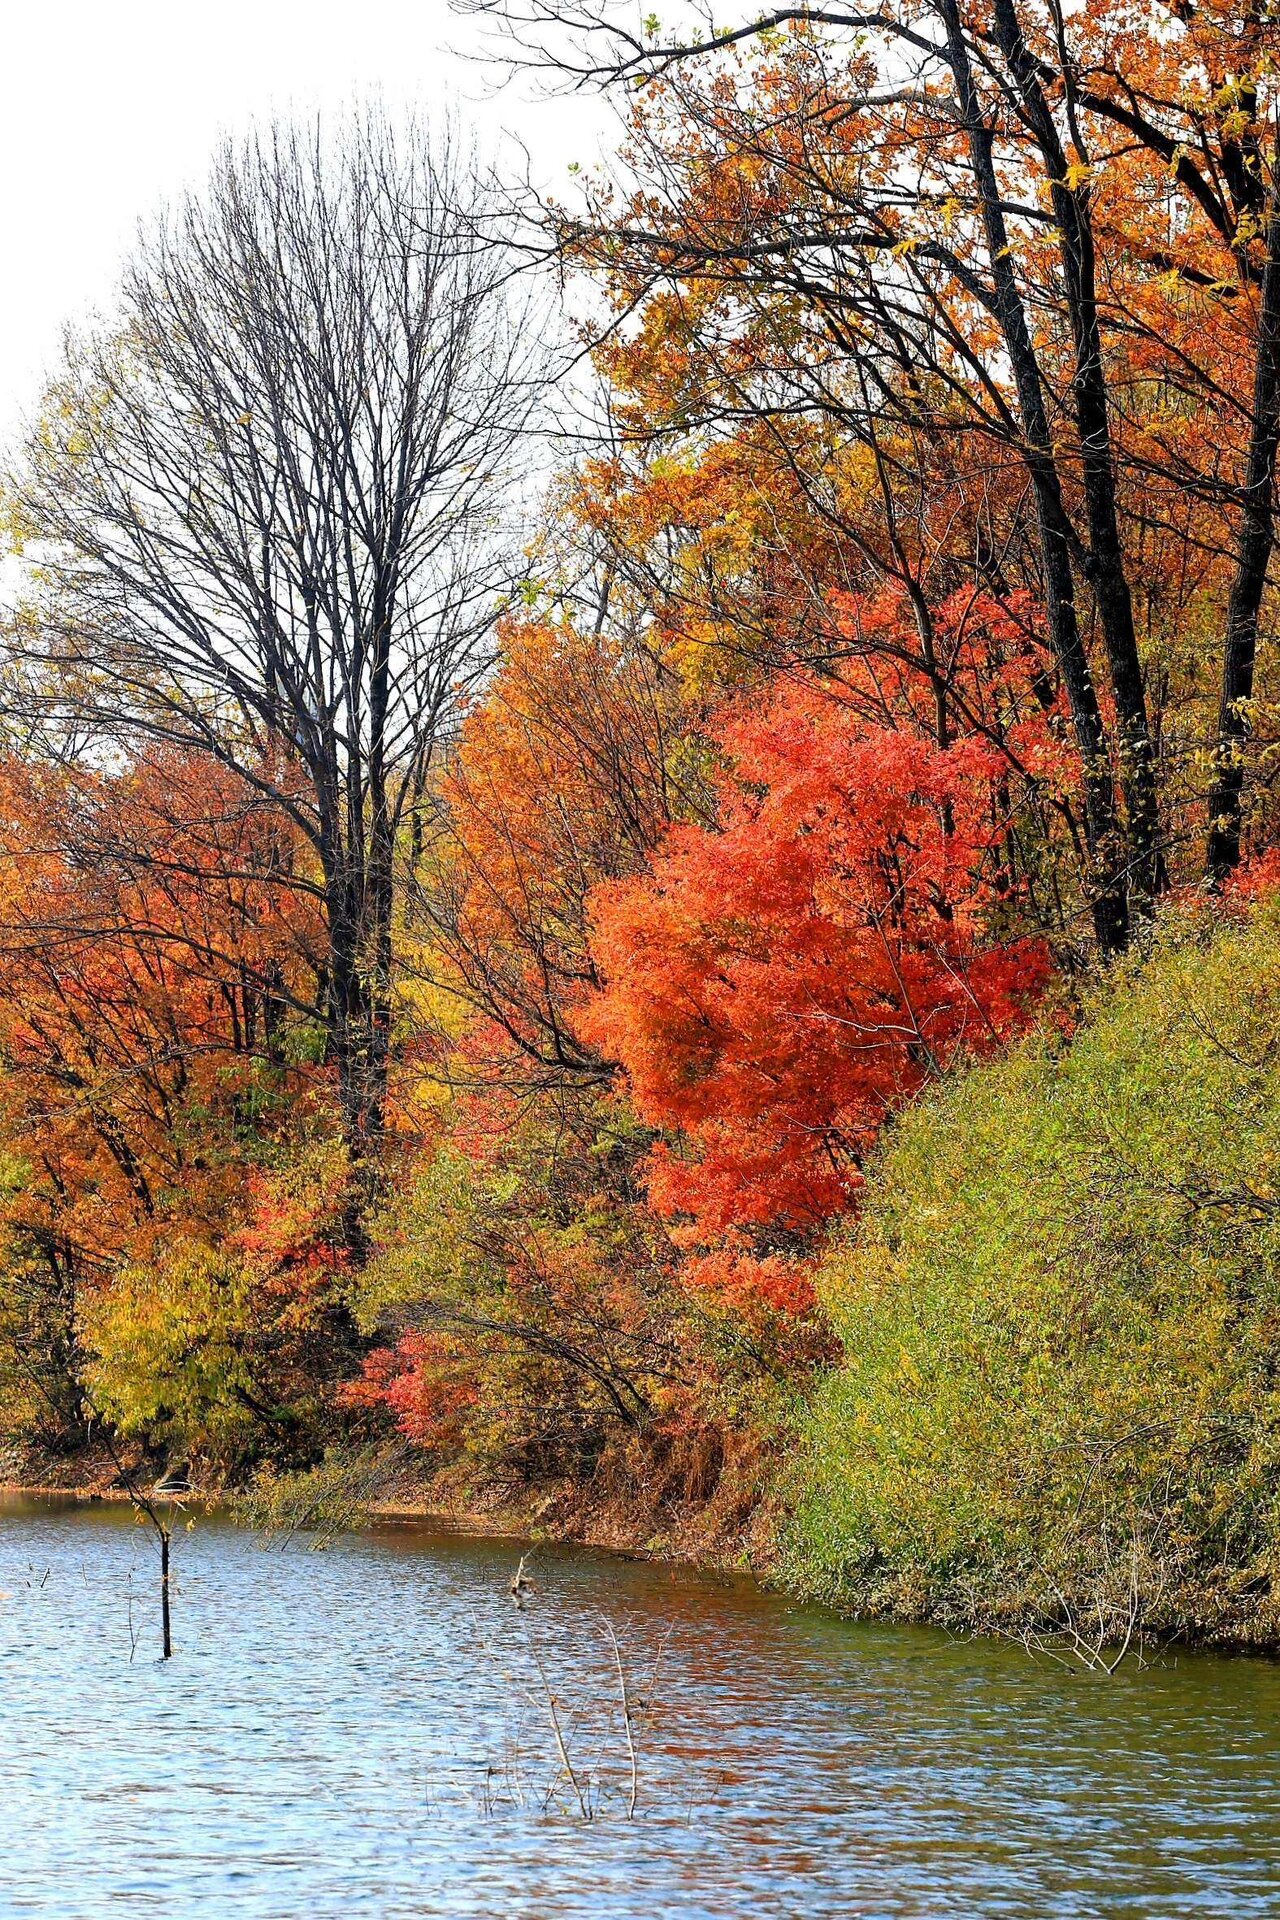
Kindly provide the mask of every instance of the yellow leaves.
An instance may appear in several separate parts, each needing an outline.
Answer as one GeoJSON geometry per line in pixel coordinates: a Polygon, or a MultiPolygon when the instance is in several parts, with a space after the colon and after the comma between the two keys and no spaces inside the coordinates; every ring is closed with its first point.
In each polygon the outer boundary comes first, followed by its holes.
{"type": "Polygon", "coordinates": [[[405,938],[397,943],[398,955],[403,971],[395,986],[396,1006],[416,1027],[457,1039],[465,1029],[467,1017],[458,993],[451,992],[442,980],[449,970],[445,955],[427,943],[405,938]]]}
{"type": "Polygon", "coordinates": [[[1090,163],[1078,160],[1069,164],[1062,183],[1070,193],[1076,192],[1091,182],[1095,176],[1095,171],[1090,163]]]}
{"type": "Polygon", "coordinates": [[[1237,247],[1244,247],[1261,236],[1263,229],[1261,220],[1246,210],[1240,216],[1236,225],[1235,240],[1237,247]]]}
{"type": "Polygon", "coordinates": [[[234,1426],[246,1417],[234,1394],[252,1311],[245,1276],[235,1258],[198,1240],[178,1235],[150,1262],[127,1265],[118,1272],[111,1287],[87,1293],[79,1309],[79,1330],[88,1357],[87,1380],[96,1400],[123,1434],[143,1431],[158,1422],[170,1422],[176,1430],[206,1431],[219,1424],[234,1426]]]}
{"type": "Polygon", "coordinates": [[[1223,140],[1229,142],[1239,142],[1245,137],[1256,118],[1258,103],[1256,82],[1250,77],[1229,79],[1213,98],[1211,107],[1218,120],[1223,140]]]}

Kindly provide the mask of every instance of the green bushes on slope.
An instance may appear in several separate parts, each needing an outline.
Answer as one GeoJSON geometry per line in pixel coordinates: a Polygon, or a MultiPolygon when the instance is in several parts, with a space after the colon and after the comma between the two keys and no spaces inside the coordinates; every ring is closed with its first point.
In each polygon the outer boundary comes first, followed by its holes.
{"type": "Polygon", "coordinates": [[[821,1287],[846,1349],[843,1363],[822,1382],[807,1412],[787,1561],[796,1586],[853,1610],[892,1611],[959,1624],[1076,1631],[1093,1643],[1139,1628],[1270,1638],[1280,1621],[1280,1280],[1280,913],[1272,906],[1211,933],[1185,925],[1167,930],[1153,955],[1108,980],[1070,1044],[1043,1034],[915,1107],[898,1125],[872,1177],[864,1217],[828,1254],[821,1287]]]}

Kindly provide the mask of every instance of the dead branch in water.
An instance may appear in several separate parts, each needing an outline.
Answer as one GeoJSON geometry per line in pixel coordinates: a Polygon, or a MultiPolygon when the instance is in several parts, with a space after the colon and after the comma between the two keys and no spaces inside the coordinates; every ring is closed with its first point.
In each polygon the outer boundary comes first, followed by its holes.
{"type": "Polygon", "coordinates": [[[533,1553],[523,1554],[507,1586],[520,1620],[517,1660],[475,1624],[480,1651],[499,1676],[503,1699],[518,1703],[519,1711],[507,1731],[502,1765],[487,1761],[481,1791],[482,1811],[490,1815],[500,1799],[522,1808],[531,1797],[545,1814],[558,1803],[584,1822],[595,1821],[608,1806],[613,1791],[624,1818],[636,1819],[643,1734],[653,1723],[657,1680],[669,1633],[662,1636],[648,1687],[637,1695],[618,1630],[603,1612],[598,1613],[609,1658],[605,1672],[571,1691],[556,1677],[545,1640],[540,1640],[532,1609],[544,1586],[528,1576],[533,1553]],[[527,1728],[532,1721],[545,1729],[551,1765],[543,1783],[526,1792],[527,1728]]]}

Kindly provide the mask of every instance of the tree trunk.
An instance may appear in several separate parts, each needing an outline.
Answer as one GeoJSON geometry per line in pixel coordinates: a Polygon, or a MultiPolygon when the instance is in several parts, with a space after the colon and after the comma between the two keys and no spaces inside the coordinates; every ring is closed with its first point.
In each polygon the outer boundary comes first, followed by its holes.
{"type": "Polygon", "coordinates": [[[1242,514],[1235,572],[1227,612],[1214,782],[1209,797],[1208,875],[1218,885],[1237,867],[1241,855],[1244,748],[1249,732],[1247,705],[1253,692],[1260,610],[1275,539],[1275,476],[1280,437],[1280,167],[1273,186],[1267,230],[1267,254],[1262,280],[1250,441],[1241,498],[1242,514]]]}
{"type": "Polygon", "coordinates": [[[170,1553],[171,1543],[169,1528],[162,1524],[158,1528],[160,1538],[161,1578],[162,1659],[167,1660],[172,1656],[170,1593],[170,1553]]]}
{"type": "Polygon", "coordinates": [[[1117,721],[1120,777],[1127,817],[1126,890],[1130,909],[1149,914],[1162,880],[1158,789],[1143,674],[1119,524],[1116,471],[1097,297],[1097,266],[1087,177],[1077,186],[1037,67],[1023,35],[1015,0],[993,0],[996,36],[1047,172],[1060,239],[1062,267],[1074,347],[1073,397],[1090,542],[1083,570],[1093,593],[1106,648],[1117,721]]]}
{"type": "Polygon", "coordinates": [[[1035,492],[1050,634],[1067,694],[1075,737],[1082,764],[1085,836],[1092,871],[1088,877],[1095,934],[1102,953],[1113,956],[1126,946],[1129,928],[1123,840],[1118,820],[1105,726],[1079,626],[1068,537],[1069,526],[1053,449],[1042,379],[1017,282],[992,149],[992,134],[982,114],[956,0],[940,0],[940,13],[947,33],[948,55],[967,131],[970,161],[978,190],[993,280],[996,312],[1010,360],[1025,437],[1024,454],[1035,492]]]}

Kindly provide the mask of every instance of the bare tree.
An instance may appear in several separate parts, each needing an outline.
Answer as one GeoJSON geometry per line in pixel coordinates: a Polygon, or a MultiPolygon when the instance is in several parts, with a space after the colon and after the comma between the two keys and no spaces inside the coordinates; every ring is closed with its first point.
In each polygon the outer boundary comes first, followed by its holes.
{"type": "Polygon", "coordinates": [[[110,323],[67,340],[65,366],[10,484],[18,518],[40,559],[41,599],[15,629],[15,678],[91,750],[156,736],[224,763],[291,818],[312,856],[327,938],[320,999],[354,1165],[376,1167],[386,1096],[398,843],[463,694],[490,666],[495,616],[521,565],[517,520],[545,360],[546,325],[528,281],[517,282],[492,216],[494,185],[451,127],[434,138],[415,122],[398,134],[375,112],[328,129],[270,130],[219,153],[205,194],[188,198],[141,236],[110,323]]]}

